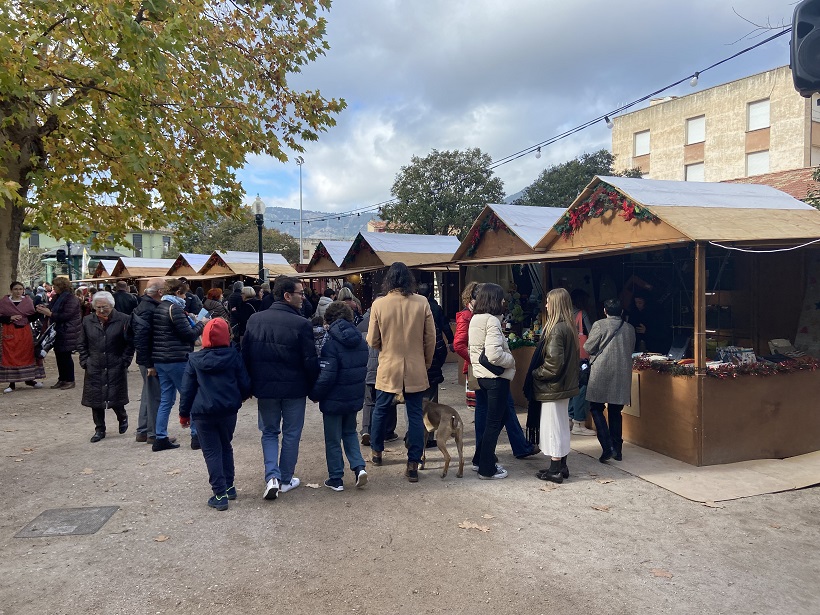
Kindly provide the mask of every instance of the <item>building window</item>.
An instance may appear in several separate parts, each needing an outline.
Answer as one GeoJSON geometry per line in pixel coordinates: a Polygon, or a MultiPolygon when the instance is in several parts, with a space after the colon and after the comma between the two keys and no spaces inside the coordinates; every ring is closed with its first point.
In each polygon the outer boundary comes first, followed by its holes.
{"type": "Polygon", "coordinates": [[[704,142],[705,140],[705,116],[700,116],[686,120],[686,145],[704,142]]]}
{"type": "Polygon", "coordinates": [[[769,172],[769,150],[746,154],[746,175],[749,176],[764,174],[769,172]]]}
{"type": "Polygon", "coordinates": [[[696,182],[701,182],[705,181],[704,176],[704,163],[700,163],[692,164],[685,166],[685,181],[696,182]]]}
{"type": "Polygon", "coordinates": [[[162,238],[163,244],[163,254],[165,254],[169,252],[171,248],[171,237],[167,236],[163,236],[162,238]]]}
{"type": "Polygon", "coordinates": [[[769,99],[765,99],[747,104],[747,130],[752,131],[770,127],[770,103],[769,99]]]}
{"type": "Polygon", "coordinates": [[[132,237],[132,243],[134,247],[134,257],[143,257],[143,239],[141,234],[134,233],[132,237]]]}
{"type": "Polygon", "coordinates": [[[634,157],[638,157],[650,154],[650,130],[639,132],[634,134],[634,157]]]}
{"type": "Polygon", "coordinates": [[[28,244],[30,248],[38,248],[40,244],[39,236],[39,232],[37,230],[33,230],[30,235],[28,244]]]}
{"type": "Polygon", "coordinates": [[[811,151],[811,155],[810,166],[815,167],[820,165],[820,147],[812,146],[811,151]]]}

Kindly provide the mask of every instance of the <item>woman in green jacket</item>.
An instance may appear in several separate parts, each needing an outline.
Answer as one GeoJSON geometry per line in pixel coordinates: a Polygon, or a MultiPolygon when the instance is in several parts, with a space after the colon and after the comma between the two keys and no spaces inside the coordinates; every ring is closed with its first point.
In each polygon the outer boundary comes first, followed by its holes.
{"type": "Polygon", "coordinates": [[[575,329],[570,295],[564,288],[557,288],[548,293],[546,302],[547,316],[542,339],[536,352],[540,359],[534,362],[532,373],[532,392],[535,399],[541,403],[540,434],[540,449],[551,458],[550,467],[538,473],[538,478],[559,483],[570,476],[566,461],[570,448],[570,431],[568,419],[568,403],[579,391],[579,348],[578,335],[575,329]]]}

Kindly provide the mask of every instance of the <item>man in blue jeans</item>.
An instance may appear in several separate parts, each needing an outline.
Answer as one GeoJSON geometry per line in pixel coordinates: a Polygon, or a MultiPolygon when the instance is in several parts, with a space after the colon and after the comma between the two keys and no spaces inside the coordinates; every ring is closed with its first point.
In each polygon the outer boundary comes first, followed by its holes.
{"type": "Polygon", "coordinates": [[[435,326],[432,313],[426,299],[414,293],[416,285],[412,274],[404,263],[398,262],[392,264],[384,278],[383,289],[385,296],[376,300],[372,306],[367,341],[370,347],[380,351],[376,379],[376,401],[371,420],[371,463],[381,466],[385,438],[386,416],[398,393],[404,393],[408,424],[408,459],[405,475],[410,482],[418,482],[418,467],[421,461],[424,445],[424,430],[422,404],[424,392],[430,387],[427,372],[432,362],[436,341],[435,326]]]}
{"type": "Polygon", "coordinates": [[[265,469],[265,481],[264,500],[275,500],[280,492],[284,493],[299,486],[300,480],[294,475],[305,414],[306,398],[318,376],[319,366],[311,323],[300,314],[305,291],[297,278],[281,277],[276,280],[273,290],[274,303],[267,309],[252,315],[248,321],[241,349],[244,360],[251,379],[253,396],[258,399],[258,425],[260,430],[265,469]]]}

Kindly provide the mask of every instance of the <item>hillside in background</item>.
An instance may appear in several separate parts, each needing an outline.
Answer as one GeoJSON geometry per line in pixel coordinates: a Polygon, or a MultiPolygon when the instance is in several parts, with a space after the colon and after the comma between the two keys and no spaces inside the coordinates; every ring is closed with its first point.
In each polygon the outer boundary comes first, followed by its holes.
{"type": "MultiPolygon", "coordinates": [[[[333,213],[314,211],[305,209],[302,214],[303,224],[303,237],[308,238],[343,240],[352,240],[361,231],[366,231],[368,221],[378,217],[372,213],[363,213],[359,216],[343,217],[337,220],[333,213]],[[325,217],[324,221],[316,221],[315,218],[321,218],[325,217]],[[307,219],[314,219],[308,224],[307,219]]],[[[267,207],[265,215],[265,227],[287,233],[295,237],[299,238],[299,210],[295,208],[273,207],[267,207]]]]}

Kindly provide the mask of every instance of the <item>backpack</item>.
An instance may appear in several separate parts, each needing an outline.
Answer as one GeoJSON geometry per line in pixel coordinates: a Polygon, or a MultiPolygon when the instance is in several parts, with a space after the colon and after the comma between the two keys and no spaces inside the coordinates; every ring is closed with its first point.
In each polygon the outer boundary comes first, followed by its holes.
{"type": "Polygon", "coordinates": [[[52,323],[47,326],[34,340],[34,350],[35,358],[44,358],[53,347],[56,341],[57,332],[54,324],[52,323]]]}

